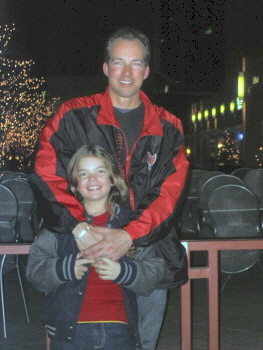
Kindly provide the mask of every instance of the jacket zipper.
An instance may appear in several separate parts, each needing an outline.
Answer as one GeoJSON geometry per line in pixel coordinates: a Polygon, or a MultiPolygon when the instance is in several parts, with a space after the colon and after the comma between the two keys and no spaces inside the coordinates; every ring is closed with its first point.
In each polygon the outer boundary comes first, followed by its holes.
{"type": "Polygon", "coordinates": [[[130,202],[131,209],[134,210],[135,206],[134,192],[132,188],[130,183],[128,173],[129,175],[131,157],[136,144],[138,140],[136,141],[134,146],[130,155],[129,155],[128,151],[128,147],[127,140],[125,134],[122,129],[115,125],[112,125],[115,127],[122,133],[124,142],[125,142],[126,155],[125,172],[125,176],[126,182],[128,186],[129,190],[130,202]]]}

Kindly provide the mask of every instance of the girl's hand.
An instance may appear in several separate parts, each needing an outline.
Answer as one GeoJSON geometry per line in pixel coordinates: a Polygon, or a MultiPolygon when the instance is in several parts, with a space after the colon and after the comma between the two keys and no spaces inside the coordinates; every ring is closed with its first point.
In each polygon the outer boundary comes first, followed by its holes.
{"type": "Polygon", "coordinates": [[[106,280],[114,280],[119,276],[121,269],[121,267],[119,263],[110,259],[106,257],[98,257],[92,265],[95,269],[101,279],[106,280]]]}
{"type": "Polygon", "coordinates": [[[89,263],[94,263],[95,261],[95,259],[89,259],[83,258],[83,252],[79,252],[81,253],[78,253],[76,259],[74,268],[75,276],[77,280],[81,280],[86,272],[88,271],[88,267],[86,266],[85,265],[89,263]]]}

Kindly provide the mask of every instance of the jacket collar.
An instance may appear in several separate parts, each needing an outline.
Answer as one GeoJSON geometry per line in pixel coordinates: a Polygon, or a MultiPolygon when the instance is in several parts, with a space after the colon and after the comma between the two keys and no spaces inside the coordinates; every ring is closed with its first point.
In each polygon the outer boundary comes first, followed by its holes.
{"type": "MultiPolygon", "coordinates": [[[[149,135],[156,135],[163,136],[163,131],[161,123],[159,117],[160,112],[164,110],[163,109],[152,104],[150,100],[142,90],[140,90],[140,99],[145,107],[144,123],[142,128],[141,137],[149,135]]],[[[97,124],[106,124],[113,125],[119,127],[120,126],[115,116],[114,111],[109,92],[109,88],[107,88],[105,92],[102,96],[101,107],[97,120],[97,124]]]]}

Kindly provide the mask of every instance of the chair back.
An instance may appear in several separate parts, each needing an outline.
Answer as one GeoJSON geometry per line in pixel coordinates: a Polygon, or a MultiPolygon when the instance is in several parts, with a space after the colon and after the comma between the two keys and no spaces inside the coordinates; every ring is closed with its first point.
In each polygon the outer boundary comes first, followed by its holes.
{"type": "Polygon", "coordinates": [[[16,179],[11,179],[3,181],[2,184],[3,185],[11,190],[14,194],[17,200],[18,204],[18,220],[20,235],[24,242],[32,242],[38,232],[37,228],[33,224],[35,219],[36,213],[36,203],[33,192],[28,182],[23,179],[15,178],[16,179]]]}
{"type": "Polygon", "coordinates": [[[262,208],[263,200],[263,170],[262,168],[260,169],[255,169],[247,173],[245,177],[244,176],[244,181],[247,187],[255,194],[259,201],[262,208]]]}
{"type": "Polygon", "coordinates": [[[4,181],[5,180],[15,178],[15,173],[11,171],[6,170],[2,170],[1,172],[0,170],[0,182],[4,181]]]}
{"type": "Polygon", "coordinates": [[[243,180],[246,174],[252,170],[253,170],[253,168],[247,167],[241,167],[243,168],[234,169],[236,170],[232,171],[231,175],[241,178],[243,180]]]}
{"type": "Polygon", "coordinates": [[[244,182],[239,178],[234,176],[225,174],[220,174],[222,175],[217,175],[208,179],[203,185],[201,190],[200,191],[199,199],[199,203],[203,210],[207,210],[208,208],[208,201],[212,192],[216,189],[220,187],[226,185],[235,184],[246,187],[245,186],[244,182]]]}
{"type": "Polygon", "coordinates": [[[206,181],[218,175],[224,175],[224,173],[220,171],[210,171],[206,173],[200,176],[202,177],[199,178],[198,187],[198,195],[200,195],[200,192],[202,188],[206,181]]]}
{"type": "Polygon", "coordinates": [[[14,175],[15,173],[15,178],[19,178],[27,181],[28,176],[27,175],[26,173],[20,172],[15,172],[14,175]]]}
{"type": "MultiPolygon", "coordinates": [[[[225,185],[213,191],[209,199],[208,205],[209,215],[211,216],[214,227],[215,237],[218,238],[243,238],[258,237],[262,236],[259,224],[259,210],[258,201],[255,195],[248,189],[242,186],[236,185],[225,185]]],[[[222,272],[229,273],[236,273],[241,272],[253,266],[259,259],[261,254],[260,250],[250,250],[248,251],[222,251],[220,254],[221,263],[220,268],[222,272]]]]}
{"type": "Polygon", "coordinates": [[[197,197],[198,195],[198,186],[200,177],[207,172],[206,170],[198,169],[193,169],[190,173],[190,182],[189,195],[187,196],[193,197],[197,197]]]}
{"type": "Polygon", "coordinates": [[[18,210],[18,204],[16,198],[10,189],[0,184],[0,242],[14,242],[16,235],[17,220],[18,210]]]}

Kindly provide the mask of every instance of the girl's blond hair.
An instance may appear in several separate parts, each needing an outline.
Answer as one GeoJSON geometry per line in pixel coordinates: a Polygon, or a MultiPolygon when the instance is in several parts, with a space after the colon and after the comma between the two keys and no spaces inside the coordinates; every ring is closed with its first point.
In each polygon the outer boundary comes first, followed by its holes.
{"type": "Polygon", "coordinates": [[[67,171],[68,179],[71,189],[71,190],[77,199],[82,202],[84,200],[78,190],[78,183],[79,179],[78,170],[78,166],[81,159],[85,157],[91,157],[100,158],[103,162],[108,172],[110,180],[112,184],[111,190],[108,197],[107,204],[107,210],[112,213],[112,208],[115,203],[124,204],[128,196],[128,188],[123,177],[122,177],[118,168],[117,163],[111,154],[104,148],[100,146],[96,145],[85,145],[80,148],[73,156],[70,161],[67,171]]]}

